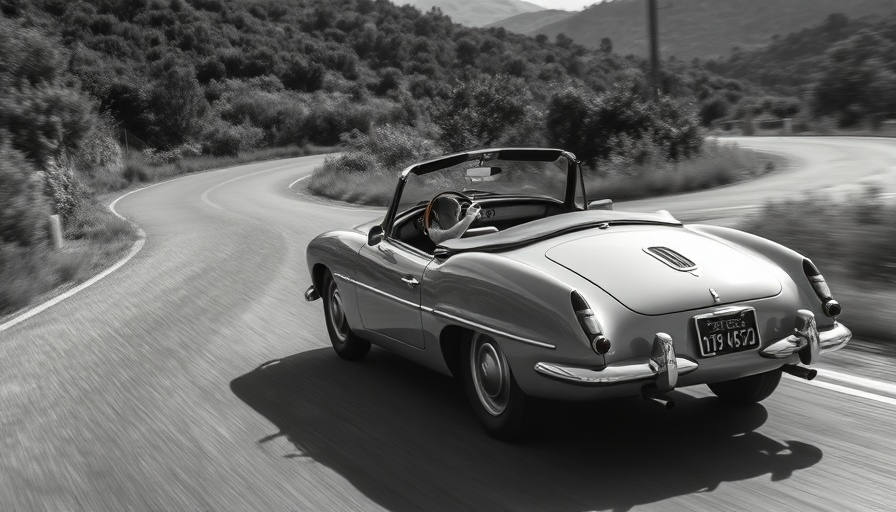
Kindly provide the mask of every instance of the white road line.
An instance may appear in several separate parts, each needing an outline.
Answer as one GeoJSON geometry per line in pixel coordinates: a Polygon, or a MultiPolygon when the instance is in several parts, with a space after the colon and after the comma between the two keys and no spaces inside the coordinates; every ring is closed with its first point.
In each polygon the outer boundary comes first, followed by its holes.
{"type": "Polygon", "coordinates": [[[881,381],[847,374],[827,369],[817,369],[819,376],[846,383],[890,394],[896,396],[896,384],[881,381]]]}
{"type": "Polygon", "coordinates": [[[211,201],[208,196],[210,192],[224,185],[246,178],[260,174],[275,171],[294,166],[294,163],[290,163],[272,168],[254,172],[255,173],[245,174],[217,184],[203,192],[201,196],[201,200],[212,207],[223,210],[224,208],[211,201]]]}
{"type": "Polygon", "coordinates": [[[896,406],[896,398],[887,397],[860,390],[855,389],[831,383],[814,380],[812,381],[806,381],[797,377],[785,375],[787,378],[814,386],[861,398],[867,399],[894,406],[896,406]]]}
{"type": "Polygon", "coordinates": [[[302,181],[311,177],[311,173],[307,175],[302,177],[292,182],[287,188],[288,190],[292,189],[293,186],[302,181]]]}

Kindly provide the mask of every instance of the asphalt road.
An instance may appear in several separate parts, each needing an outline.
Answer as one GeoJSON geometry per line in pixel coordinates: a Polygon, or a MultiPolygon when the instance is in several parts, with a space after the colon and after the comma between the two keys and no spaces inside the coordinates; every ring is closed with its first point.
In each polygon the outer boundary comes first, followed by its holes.
{"type": "MultiPolygon", "coordinates": [[[[896,499],[896,389],[892,355],[862,345],[830,356],[818,385],[787,379],[770,399],[749,409],[726,408],[703,387],[682,390],[676,409],[665,412],[638,399],[615,400],[594,406],[557,406],[543,421],[541,437],[520,447],[490,440],[477,426],[458,383],[375,349],[364,363],[341,362],[329,348],[320,303],[306,304],[301,295],[309,281],[304,260],[305,245],[317,233],[370,219],[377,211],[337,206],[288,190],[289,185],[311,171],[321,156],[244,166],[193,175],[136,192],[119,201],[117,210],[140,224],[148,236],[142,250],[122,268],[91,287],[0,334],[0,510],[531,510],[894,510],[896,499]]],[[[874,180],[895,191],[896,142],[881,139],[748,139],[750,147],[789,154],[798,165],[750,183],[684,196],[629,204],[636,209],[666,208],[685,218],[713,218],[726,222],[766,199],[805,189],[874,180]]]]}

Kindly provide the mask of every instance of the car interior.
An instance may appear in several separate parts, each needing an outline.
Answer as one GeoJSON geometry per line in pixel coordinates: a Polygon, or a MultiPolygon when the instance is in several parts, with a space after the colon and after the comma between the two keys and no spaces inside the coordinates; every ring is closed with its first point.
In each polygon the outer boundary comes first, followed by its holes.
{"type": "MultiPolygon", "coordinates": [[[[475,200],[481,207],[480,217],[464,233],[463,238],[488,235],[535,220],[563,213],[565,209],[563,205],[555,200],[547,198],[522,198],[494,197],[475,200]]],[[[429,254],[434,252],[436,246],[423,231],[424,204],[401,214],[396,219],[392,237],[429,254]]],[[[466,212],[466,203],[462,208],[462,212],[466,212]]]]}

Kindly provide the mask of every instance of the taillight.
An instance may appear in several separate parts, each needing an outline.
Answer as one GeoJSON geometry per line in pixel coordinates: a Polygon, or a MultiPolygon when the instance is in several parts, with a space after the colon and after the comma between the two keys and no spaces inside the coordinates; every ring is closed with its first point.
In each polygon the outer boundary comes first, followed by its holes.
{"type": "Polygon", "coordinates": [[[592,349],[598,354],[603,355],[610,351],[611,345],[610,341],[602,334],[600,325],[593,311],[583,297],[577,291],[573,291],[571,295],[572,305],[581,327],[589,340],[592,349]]]}
{"type": "Polygon", "coordinates": [[[823,311],[826,316],[833,318],[840,314],[842,309],[839,303],[833,299],[830,289],[821,273],[813,263],[808,259],[803,259],[803,267],[805,274],[817,296],[823,302],[823,311]]]}

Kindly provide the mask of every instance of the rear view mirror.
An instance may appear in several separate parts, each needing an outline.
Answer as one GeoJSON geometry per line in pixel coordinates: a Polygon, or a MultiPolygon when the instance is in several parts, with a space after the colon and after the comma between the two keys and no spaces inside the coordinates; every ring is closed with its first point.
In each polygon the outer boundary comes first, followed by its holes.
{"type": "Polygon", "coordinates": [[[482,181],[494,181],[503,170],[499,167],[473,167],[466,170],[466,178],[471,181],[475,182],[482,181]]]}
{"type": "Polygon", "coordinates": [[[593,201],[588,204],[588,210],[613,210],[613,204],[611,199],[601,199],[593,201]]]}

